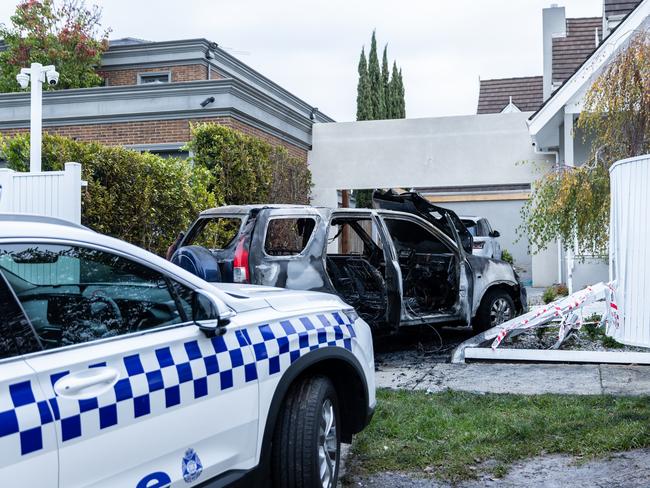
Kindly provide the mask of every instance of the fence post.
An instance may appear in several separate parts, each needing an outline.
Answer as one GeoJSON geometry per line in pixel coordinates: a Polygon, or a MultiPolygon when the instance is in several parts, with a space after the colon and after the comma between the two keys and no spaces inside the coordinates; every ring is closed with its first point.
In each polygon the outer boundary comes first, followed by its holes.
{"type": "Polygon", "coordinates": [[[64,214],[62,217],[72,222],[79,224],[81,223],[81,164],[73,162],[69,162],[65,164],[63,191],[64,189],[64,195],[62,195],[64,203],[64,214]]]}

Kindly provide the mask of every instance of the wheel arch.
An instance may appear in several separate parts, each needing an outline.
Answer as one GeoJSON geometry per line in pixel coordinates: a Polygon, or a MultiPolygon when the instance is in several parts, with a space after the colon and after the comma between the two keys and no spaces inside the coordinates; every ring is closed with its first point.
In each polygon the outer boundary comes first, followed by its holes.
{"type": "Polygon", "coordinates": [[[517,282],[505,281],[494,282],[484,290],[480,298],[475,305],[472,316],[475,317],[485,297],[491,292],[495,290],[504,290],[512,299],[518,312],[522,311],[525,305],[521,303],[520,286],[517,282]]]}
{"type": "Polygon", "coordinates": [[[353,354],[348,350],[338,347],[330,347],[310,352],[297,360],[286,370],[276,388],[267,414],[262,442],[258,471],[262,477],[270,468],[270,461],[273,433],[280,410],[291,387],[303,378],[313,375],[323,375],[328,377],[332,382],[337,392],[341,417],[341,439],[345,442],[351,442],[352,435],[363,429],[369,420],[369,401],[368,388],[362,366],[353,354]]]}

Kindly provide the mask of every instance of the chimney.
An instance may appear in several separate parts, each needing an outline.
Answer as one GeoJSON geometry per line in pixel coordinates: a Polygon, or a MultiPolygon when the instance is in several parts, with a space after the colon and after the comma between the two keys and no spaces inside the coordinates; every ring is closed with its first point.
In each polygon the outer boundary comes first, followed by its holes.
{"type": "Polygon", "coordinates": [[[548,99],[552,93],[552,41],[553,37],[566,37],[566,26],[565,7],[560,7],[556,4],[551,4],[551,7],[543,9],[543,97],[544,101],[548,99]]]}

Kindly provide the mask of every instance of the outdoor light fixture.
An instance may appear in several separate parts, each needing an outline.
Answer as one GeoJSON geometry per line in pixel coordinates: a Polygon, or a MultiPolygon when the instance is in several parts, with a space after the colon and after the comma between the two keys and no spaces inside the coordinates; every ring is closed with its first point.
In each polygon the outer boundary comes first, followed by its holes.
{"type": "Polygon", "coordinates": [[[58,84],[59,78],[59,74],[53,65],[44,66],[39,63],[32,63],[30,68],[22,68],[16,79],[22,89],[27,89],[31,81],[30,116],[30,172],[41,172],[41,167],[42,120],[42,84],[46,82],[51,86],[58,84]]]}
{"type": "Polygon", "coordinates": [[[313,107],[310,114],[310,119],[311,121],[315,121],[316,117],[316,113],[318,112],[318,108],[317,107],[313,107]]]}
{"type": "Polygon", "coordinates": [[[213,96],[207,98],[199,104],[202,106],[200,107],[204,108],[215,101],[215,97],[213,96]]]}

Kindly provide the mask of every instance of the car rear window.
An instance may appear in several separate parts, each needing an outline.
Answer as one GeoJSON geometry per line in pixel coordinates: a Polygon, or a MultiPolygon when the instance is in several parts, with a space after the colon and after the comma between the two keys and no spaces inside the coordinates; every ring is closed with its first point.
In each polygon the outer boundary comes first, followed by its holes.
{"type": "Polygon", "coordinates": [[[472,236],[476,237],[477,235],[477,224],[475,221],[471,220],[462,220],[462,222],[468,230],[472,236]]]}
{"type": "Polygon", "coordinates": [[[270,256],[286,256],[297,255],[303,252],[309,241],[313,233],[316,222],[314,218],[309,217],[305,218],[274,218],[270,220],[267,229],[264,246],[265,253],[270,256]]]}
{"type": "Polygon", "coordinates": [[[239,233],[242,222],[242,218],[230,217],[216,217],[212,218],[204,219],[197,224],[198,230],[192,233],[194,234],[186,245],[195,245],[204,247],[208,249],[223,249],[228,248],[232,244],[239,233]]]}

